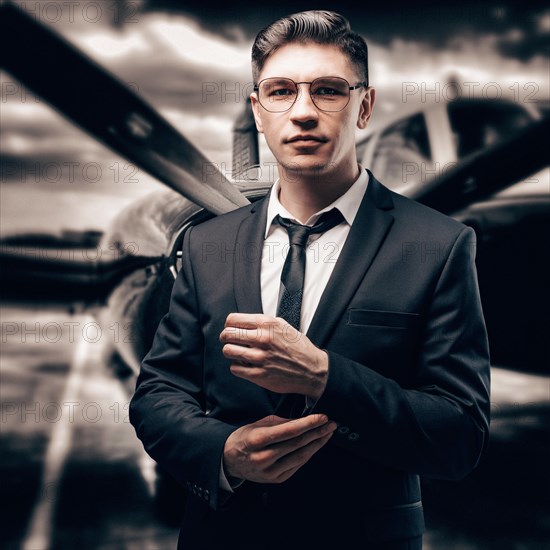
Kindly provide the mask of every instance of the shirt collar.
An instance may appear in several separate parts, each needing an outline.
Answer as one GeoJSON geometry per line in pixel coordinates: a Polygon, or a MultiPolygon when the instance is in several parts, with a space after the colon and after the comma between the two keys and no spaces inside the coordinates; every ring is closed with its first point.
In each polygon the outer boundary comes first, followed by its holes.
{"type": "MultiPolygon", "coordinates": [[[[336,207],[342,214],[346,222],[351,226],[357,214],[360,205],[369,182],[369,176],[367,171],[359,164],[360,172],[359,177],[346,192],[332,203],[326,207],[312,215],[305,223],[305,225],[313,225],[318,219],[320,215],[336,207]]],[[[274,220],[277,215],[302,223],[286,210],[279,200],[279,195],[280,187],[278,178],[271,189],[270,193],[264,238],[268,237],[274,220]]]]}

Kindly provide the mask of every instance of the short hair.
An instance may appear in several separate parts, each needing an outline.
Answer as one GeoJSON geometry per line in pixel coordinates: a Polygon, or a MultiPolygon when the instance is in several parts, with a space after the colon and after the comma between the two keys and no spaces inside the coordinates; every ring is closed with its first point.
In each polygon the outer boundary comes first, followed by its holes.
{"type": "Polygon", "coordinates": [[[344,17],[336,12],[321,10],[312,10],[295,13],[277,20],[260,31],[257,35],[252,48],[252,66],[253,80],[257,84],[260,73],[269,57],[279,48],[292,42],[336,45],[346,54],[362,75],[363,79],[367,86],[369,81],[368,66],[368,48],[364,39],[358,34],[352,31],[349,21],[344,17]]]}

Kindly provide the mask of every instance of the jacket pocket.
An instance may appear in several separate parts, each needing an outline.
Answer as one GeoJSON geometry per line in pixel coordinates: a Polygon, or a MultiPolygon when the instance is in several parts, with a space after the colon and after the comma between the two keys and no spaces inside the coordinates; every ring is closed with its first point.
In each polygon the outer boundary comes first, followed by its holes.
{"type": "Polygon", "coordinates": [[[348,309],[347,325],[372,326],[376,326],[400,329],[405,329],[416,326],[420,319],[419,313],[414,313],[387,311],[359,309],[348,309]]]}

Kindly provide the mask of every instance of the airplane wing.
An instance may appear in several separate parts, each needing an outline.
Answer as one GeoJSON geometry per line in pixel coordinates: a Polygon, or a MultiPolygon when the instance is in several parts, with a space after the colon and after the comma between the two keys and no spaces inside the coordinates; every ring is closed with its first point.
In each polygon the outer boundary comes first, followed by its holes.
{"type": "Polygon", "coordinates": [[[248,200],[220,171],[212,162],[142,99],[120,81],[53,31],[37,22],[29,15],[11,3],[5,3],[0,6],[0,49],[2,53],[1,66],[83,129],[124,157],[170,187],[214,214],[220,214],[248,204],[248,200]]]}

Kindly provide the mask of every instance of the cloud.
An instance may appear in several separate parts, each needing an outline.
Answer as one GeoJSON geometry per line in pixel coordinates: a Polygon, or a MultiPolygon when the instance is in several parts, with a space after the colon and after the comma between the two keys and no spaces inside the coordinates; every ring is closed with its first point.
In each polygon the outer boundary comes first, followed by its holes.
{"type": "Polygon", "coordinates": [[[395,39],[386,46],[377,44],[370,47],[371,83],[378,91],[377,100],[372,127],[381,125],[398,114],[420,109],[428,105],[455,99],[457,91],[461,98],[508,99],[529,109],[548,100],[547,61],[541,56],[532,57],[528,62],[502,56],[499,50],[499,38],[495,35],[489,34],[481,36],[470,36],[454,39],[446,49],[433,48],[425,43],[395,39]]]}
{"type": "Polygon", "coordinates": [[[142,33],[135,33],[131,35],[118,36],[104,32],[90,36],[83,39],[83,43],[86,43],[90,49],[96,52],[103,57],[116,57],[132,55],[147,54],[151,52],[151,46],[144,39],[142,33]]]}
{"type": "Polygon", "coordinates": [[[249,49],[240,48],[212,34],[199,30],[197,26],[185,21],[155,21],[150,24],[151,31],[157,34],[158,39],[170,45],[179,56],[191,62],[219,69],[242,70],[249,62],[249,49]]]}
{"type": "Polygon", "coordinates": [[[121,31],[110,28],[90,29],[89,33],[71,33],[71,40],[89,55],[150,102],[157,109],[166,108],[186,110],[208,114],[228,115],[235,116],[245,98],[250,92],[251,73],[249,60],[251,43],[244,42],[238,44],[202,30],[188,18],[163,14],[141,15],[139,25],[128,25],[121,31]]]}

